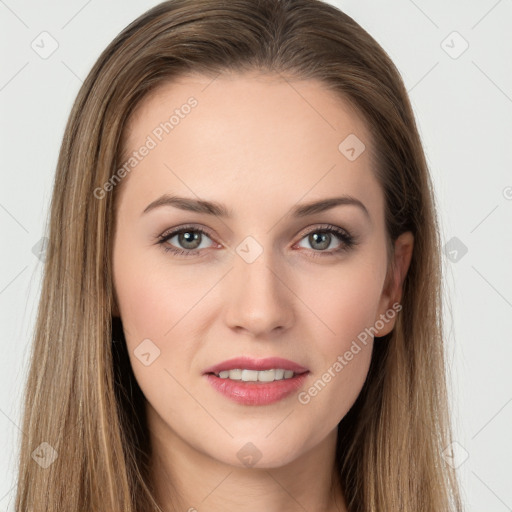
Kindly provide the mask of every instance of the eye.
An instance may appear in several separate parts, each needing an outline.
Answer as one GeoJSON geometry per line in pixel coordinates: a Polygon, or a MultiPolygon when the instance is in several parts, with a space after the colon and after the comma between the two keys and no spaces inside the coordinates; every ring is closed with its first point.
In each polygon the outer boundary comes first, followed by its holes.
{"type": "MultiPolygon", "coordinates": [[[[348,251],[357,243],[355,239],[350,233],[343,229],[333,225],[328,224],[319,226],[302,235],[301,241],[304,240],[313,248],[311,250],[313,257],[322,256],[328,256],[348,251]],[[327,250],[336,238],[341,242],[338,246],[333,249],[327,250]]],[[[181,256],[201,256],[200,250],[208,248],[208,245],[204,246],[202,242],[207,238],[211,240],[209,233],[204,229],[194,226],[186,226],[165,233],[157,237],[159,243],[165,251],[181,256]],[[170,242],[174,239],[177,239],[172,243],[170,242]]],[[[217,243],[217,247],[221,247],[217,243]]]]}
{"type": "Polygon", "coordinates": [[[201,245],[204,237],[210,238],[207,232],[200,228],[192,226],[188,226],[160,235],[158,243],[162,245],[163,249],[167,252],[171,252],[176,255],[195,256],[200,255],[196,250],[207,248],[201,245]],[[174,246],[169,243],[173,238],[177,239],[174,243],[178,245],[178,247],[174,246]]]}
{"type": "Polygon", "coordinates": [[[336,226],[327,224],[327,225],[319,226],[305,234],[301,240],[305,240],[313,249],[313,257],[322,256],[327,256],[348,251],[356,244],[355,237],[345,230],[336,226]],[[337,239],[342,243],[333,249],[326,251],[331,246],[334,239],[337,239]]]}

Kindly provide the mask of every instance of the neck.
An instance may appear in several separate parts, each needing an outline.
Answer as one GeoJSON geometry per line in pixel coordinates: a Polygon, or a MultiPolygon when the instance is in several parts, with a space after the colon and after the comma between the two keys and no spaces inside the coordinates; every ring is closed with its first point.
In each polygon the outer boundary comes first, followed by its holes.
{"type": "Polygon", "coordinates": [[[318,445],[286,465],[266,468],[233,466],[212,458],[208,454],[193,447],[168,428],[150,407],[148,412],[153,418],[149,422],[152,451],[151,474],[157,501],[164,512],[188,511],[193,512],[204,510],[211,512],[226,512],[243,510],[247,512],[303,512],[310,509],[319,512],[347,512],[346,503],[335,468],[335,451],[337,430],[333,431],[318,445]]]}

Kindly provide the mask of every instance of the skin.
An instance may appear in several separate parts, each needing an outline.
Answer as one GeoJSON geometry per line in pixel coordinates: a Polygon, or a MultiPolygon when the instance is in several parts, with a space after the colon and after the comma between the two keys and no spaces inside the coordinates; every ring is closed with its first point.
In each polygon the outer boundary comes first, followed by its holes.
{"type": "MultiPolygon", "coordinates": [[[[159,501],[164,510],[253,511],[347,511],[340,485],[331,491],[337,426],[357,398],[367,375],[374,341],[372,337],[345,367],[307,405],[298,402],[298,392],[272,405],[251,406],[234,403],[213,389],[202,374],[204,368],[239,355],[284,357],[305,366],[310,371],[302,390],[310,388],[350,347],[357,335],[372,325],[401,298],[403,280],[409,266],[413,245],[412,233],[405,233],[396,240],[394,257],[398,272],[390,277],[387,258],[383,192],[371,169],[369,132],[355,111],[316,81],[286,81],[275,75],[247,74],[224,74],[214,79],[192,74],[159,88],[140,103],[129,122],[125,143],[130,152],[140,147],[155,128],[193,95],[199,103],[124,179],[117,209],[113,256],[114,282],[117,304],[113,314],[121,317],[134,374],[147,400],[147,420],[153,449],[152,472],[159,501]],[[224,203],[234,213],[231,219],[163,206],[142,214],[147,205],[165,193],[224,203]],[[344,205],[302,218],[292,218],[288,212],[298,204],[346,194],[362,201],[370,214],[353,205],[344,205]],[[184,250],[192,246],[178,236],[158,245],[157,236],[191,223],[208,231],[190,258],[164,251],[164,245],[184,250]],[[356,246],[338,254],[325,254],[345,244],[333,234],[324,246],[308,237],[326,223],[345,229],[357,239],[356,246]],[[367,147],[356,160],[350,161],[338,149],[339,143],[353,132],[367,147]],[[250,264],[235,249],[250,234],[264,251],[250,264]],[[143,365],[133,351],[147,338],[161,353],[149,366],[143,365]],[[262,454],[257,463],[249,468],[236,454],[249,442],[262,454]]],[[[382,336],[393,330],[396,315],[376,335],[382,336]]]]}

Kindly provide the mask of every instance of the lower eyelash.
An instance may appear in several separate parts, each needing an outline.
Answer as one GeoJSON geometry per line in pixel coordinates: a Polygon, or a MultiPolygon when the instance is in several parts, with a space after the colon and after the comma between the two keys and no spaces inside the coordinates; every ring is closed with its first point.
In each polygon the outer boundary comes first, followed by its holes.
{"type": "Polygon", "coordinates": [[[186,232],[197,232],[209,236],[209,234],[204,230],[200,228],[194,227],[185,227],[172,232],[167,234],[161,235],[158,238],[158,242],[162,247],[164,251],[172,253],[176,255],[189,256],[198,256],[199,252],[196,250],[192,250],[178,249],[165,243],[176,235],[186,232]]]}
{"type": "Polygon", "coordinates": [[[317,228],[305,234],[304,236],[307,236],[313,233],[319,232],[320,233],[328,233],[336,235],[341,241],[342,245],[338,248],[333,250],[327,251],[313,251],[313,257],[321,257],[325,256],[334,255],[346,252],[353,248],[356,244],[355,238],[347,232],[338,228],[330,225],[322,228],[317,228]]]}
{"type": "MultiPolygon", "coordinates": [[[[328,233],[336,235],[343,244],[337,249],[326,251],[313,251],[313,257],[322,257],[346,252],[353,248],[357,243],[354,237],[347,232],[331,225],[327,225],[327,226],[314,229],[303,235],[301,239],[313,233],[328,233]]],[[[200,228],[194,227],[185,227],[164,235],[159,235],[157,243],[161,245],[164,251],[173,253],[173,254],[182,256],[191,257],[200,255],[199,251],[193,250],[178,249],[167,244],[166,243],[168,240],[179,234],[186,232],[197,232],[210,237],[208,232],[200,228]]]]}

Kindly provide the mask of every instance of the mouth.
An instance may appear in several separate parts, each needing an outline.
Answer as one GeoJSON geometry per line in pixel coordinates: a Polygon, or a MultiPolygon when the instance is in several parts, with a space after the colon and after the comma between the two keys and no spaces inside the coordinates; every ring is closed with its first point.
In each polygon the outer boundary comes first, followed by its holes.
{"type": "Polygon", "coordinates": [[[268,405],[282,400],[303,386],[306,377],[310,373],[308,369],[292,361],[280,358],[270,358],[257,360],[246,357],[239,357],[221,363],[205,370],[203,374],[214,389],[229,399],[237,403],[245,405],[268,405]]]}
{"type": "Polygon", "coordinates": [[[246,356],[239,356],[219,363],[204,370],[203,374],[212,373],[221,378],[233,378],[236,380],[258,380],[261,374],[262,379],[273,377],[272,380],[280,380],[284,378],[289,378],[296,374],[300,374],[309,370],[307,368],[293,361],[278,357],[269,357],[262,359],[257,359],[246,356]],[[273,375],[270,371],[274,371],[273,375]]]}
{"type": "Polygon", "coordinates": [[[213,375],[221,379],[227,379],[235,381],[250,382],[265,382],[265,383],[283,380],[288,380],[307,372],[295,372],[292,370],[288,370],[281,368],[262,370],[252,370],[244,368],[236,368],[238,369],[225,370],[218,372],[209,372],[208,375],[213,375]]]}

